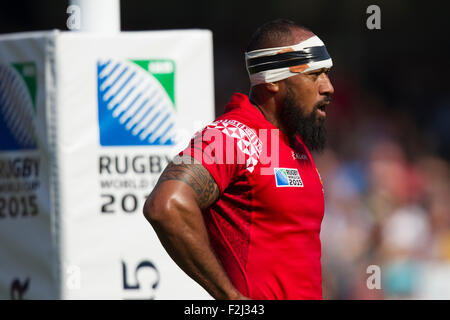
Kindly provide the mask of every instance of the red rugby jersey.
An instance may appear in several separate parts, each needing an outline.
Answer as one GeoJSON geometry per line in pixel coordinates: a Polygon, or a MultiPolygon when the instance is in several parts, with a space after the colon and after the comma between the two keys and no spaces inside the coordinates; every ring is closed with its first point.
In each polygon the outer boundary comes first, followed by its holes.
{"type": "Polygon", "coordinates": [[[181,154],[189,155],[202,163],[215,180],[220,190],[220,195],[217,201],[203,213],[212,246],[230,278],[232,282],[241,293],[253,299],[322,299],[320,229],[324,211],[324,200],[321,180],[309,151],[299,138],[294,146],[290,146],[285,135],[264,118],[263,114],[250,103],[246,95],[235,93],[222,116],[195,135],[190,144],[181,154]]]}

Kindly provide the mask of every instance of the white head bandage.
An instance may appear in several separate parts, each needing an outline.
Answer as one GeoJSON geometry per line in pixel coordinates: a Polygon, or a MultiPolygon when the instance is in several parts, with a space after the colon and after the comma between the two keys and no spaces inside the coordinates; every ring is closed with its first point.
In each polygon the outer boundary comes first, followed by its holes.
{"type": "Polygon", "coordinates": [[[268,83],[282,80],[300,73],[304,73],[309,71],[332,67],[332,60],[328,53],[324,44],[316,35],[295,45],[281,47],[261,49],[248,52],[245,53],[246,64],[252,86],[263,83],[268,83]]]}

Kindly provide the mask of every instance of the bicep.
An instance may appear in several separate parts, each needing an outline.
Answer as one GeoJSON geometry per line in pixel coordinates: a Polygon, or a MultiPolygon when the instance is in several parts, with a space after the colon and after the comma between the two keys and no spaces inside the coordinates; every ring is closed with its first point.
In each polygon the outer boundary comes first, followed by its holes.
{"type": "Polygon", "coordinates": [[[190,193],[194,197],[196,202],[200,209],[205,209],[214,203],[217,199],[219,195],[219,189],[214,179],[206,168],[202,164],[196,163],[189,157],[183,157],[182,161],[172,162],[167,166],[161,175],[155,188],[157,189],[167,182],[169,182],[173,190],[182,193],[190,193]]]}

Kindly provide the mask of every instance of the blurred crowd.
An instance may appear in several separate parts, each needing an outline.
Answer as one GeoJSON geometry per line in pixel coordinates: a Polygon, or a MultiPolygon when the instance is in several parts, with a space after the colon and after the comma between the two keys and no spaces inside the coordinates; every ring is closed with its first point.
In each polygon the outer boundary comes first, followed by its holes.
{"type": "MultiPolygon", "coordinates": [[[[338,74],[334,82],[336,93],[328,111],[329,139],[328,149],[314,157],[324,184],[325,200],[325,214],[321,230],[324,299],[450,299],[450,212],[447,202],[450,197],[450,166],[444,152],[439,152],[436,141],[450,138],[429,135],[406,110],[389,108],[381,97],[357,86],[357,82],[338,74]],[[373,272],[370,266],[378,266],[380,282],[378,288],[373,288],[373,272]]],[[[441,114],[432,125],[438,130],[441,122],[444,129],[450,127],[448,115],[441,114]]],[[[450,100],[447,104],[442,110],[449,110],[450,100]]]]}

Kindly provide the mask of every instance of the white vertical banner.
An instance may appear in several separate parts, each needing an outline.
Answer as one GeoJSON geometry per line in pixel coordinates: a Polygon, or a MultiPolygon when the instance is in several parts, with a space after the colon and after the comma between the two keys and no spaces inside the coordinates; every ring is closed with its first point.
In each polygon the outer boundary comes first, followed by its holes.
{"type": "MultiPolygon", "coordinates": [[[[214,117],[212,42],[211,32],[206,30],[175,30],[148,32],[124,32],[112,35],[61,32],[47,33],[44,47],[32,49],[47,60],[44,82],[48,85],[42,95],[45,107],[43,135],[49,137],[49,151],[45,163],[51,183],[44,186],[49,205],[47,217],[48,229],[43,238],[48,237],[53,264],[49,267],[54,296],[64,299],[207,299],[211,297],[172,261],[161,245],[156,235],[141,213],[146,196],[150,193],[163,169],[175,154],[186,146],[191,135],[214,117]]],[[[0,282],[0,295],[5,296],[11,285],[11,271],[7,268],[9,280],[0,282]]],[[[17,239],[12,239],[10,251],[14,252],[17,239]]],[[[9,218],[0,220],[0,226],[5,221],[13,220],[9,218]]],[[[36,237],[32,227],[28,233],[36,237]]],[[[0,250],[6,250],[1,242],[0,250]]],[[[28,298],[41,298],[37,295],[28,298]]]]}
{"type": "Polygon", "coordinates": [[[58,260],[57,233],[55,229],[54,209],[51,205],[51,188],[50,165],[52,161],[48,136],[46,70],[49,64],[46,52],[53,39],[52,33],[24,33],[15,35],[0,35],[0,299],[56,299],[60,294],[58,283],[58,260]]]}

